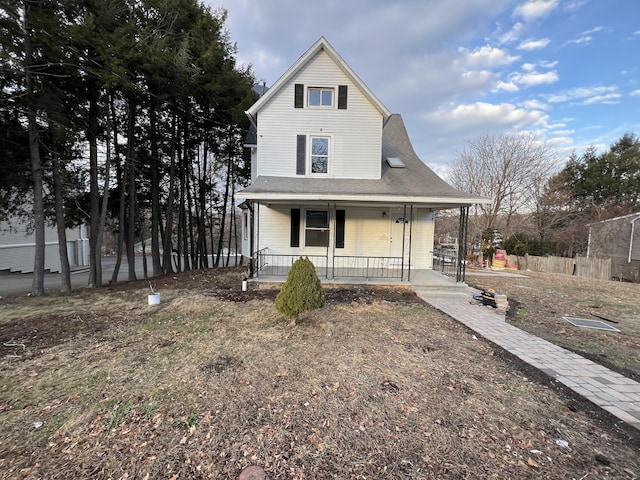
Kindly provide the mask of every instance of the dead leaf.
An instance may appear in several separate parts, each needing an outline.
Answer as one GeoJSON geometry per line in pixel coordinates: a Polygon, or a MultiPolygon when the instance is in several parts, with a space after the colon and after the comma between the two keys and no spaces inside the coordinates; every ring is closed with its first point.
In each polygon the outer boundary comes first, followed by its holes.
{"type": "Polygon", "coordinates": [[[528,465],[534,468],[538,468],[540,467],[538,463],[530,457],[529,457],[527,461],[528,465]]]}

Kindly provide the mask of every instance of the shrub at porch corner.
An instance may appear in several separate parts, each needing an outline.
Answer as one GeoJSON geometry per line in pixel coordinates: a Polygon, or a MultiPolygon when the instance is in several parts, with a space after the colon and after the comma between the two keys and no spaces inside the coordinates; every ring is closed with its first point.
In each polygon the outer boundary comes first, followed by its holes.
{"type": "Polygon", "coordinates": [[[283,314],[288,317],[294,316],[298,317],[300,313],[313,310],[324,306],[325,296],[321,283],[316,273],[313,263],[307,258],[301,258],[295,261],[290,270],[281,290],[276,298],[276,308],[283,314]]]}

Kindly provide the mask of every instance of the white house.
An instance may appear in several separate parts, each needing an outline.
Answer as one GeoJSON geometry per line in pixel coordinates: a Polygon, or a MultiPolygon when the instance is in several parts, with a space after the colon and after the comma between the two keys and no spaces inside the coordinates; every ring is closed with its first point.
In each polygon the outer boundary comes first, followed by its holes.
{"type": "MultiPolygon", "coordinates": [[[[11,272],[32,273],[34,268],[35,244],[35,235],[29,229],[25,221],[14,218],[7,222],[0,222],[0,270],[7,270],[11,272]]],[[[83,266],[88,265],[88,241],[84,225],[73,229],[67,229],[67,253],[71,267],[83,266]]],[[[45,228],[45,269],[56,273],[61,271],[57,229],[48,225],[45,228]]]]}
{"type": "Polygon", "coordinates": [[[252,153],[252,183],[236,196],[244,199],[243,234],[243,255],[252,258],[253,275],[285,275],[292,262],[300,256],[308,256],[313,262],[321,278],[353,277],[410,279],[411,271],[431,269],[432,262],[435,210],[457,207],[467,210],[470,205],[489,201],[454,189],[424,164],[414,151],[400,115],[391,113],[367,87],[324,38],[319,38],[247,112],[255,132],[246,139],[252,153]]]}

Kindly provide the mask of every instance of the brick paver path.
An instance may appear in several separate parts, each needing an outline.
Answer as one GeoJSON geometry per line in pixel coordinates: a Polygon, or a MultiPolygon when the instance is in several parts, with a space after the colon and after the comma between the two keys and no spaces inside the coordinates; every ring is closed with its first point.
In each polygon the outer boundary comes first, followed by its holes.
{"type": "Polygon", "coordinates": [[[469,288],[462,292],[452,295],[436,291],[430,292],[416,287],[417,294],[428,303],[462,323],[488,340],[496,344],[570,388],[595,404],[636,428],[640,430],[640,384],[581,356],[528,333],[507,323],[504,316],[489,308],[473,304],[472,297],[478,291],[469,288]]]}

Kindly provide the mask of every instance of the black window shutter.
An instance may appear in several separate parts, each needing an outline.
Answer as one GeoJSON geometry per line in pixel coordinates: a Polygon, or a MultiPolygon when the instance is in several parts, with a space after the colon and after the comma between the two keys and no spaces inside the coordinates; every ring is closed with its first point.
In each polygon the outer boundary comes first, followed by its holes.
{"type": "Polygon", "coordinates": [[[304,85],[302,84],[295,84],[294,103],[294,107],[297,108],[303,108],[304,100],[304,85]]]}
{"type": "Polygon", "coordinates": [[[345,240],[345,210],[336,210],[336,215],[335,238],[335,244],[336,248],[344,248],[345,240]]]}
{"type": "Polygon", "coordinates": [[[297,152],[296,175],[305,175],[306,159],[306,135],[297,135],[297,152]]]}
{"type": "Polygon", "coordinates": [[[291,222],[290,245],[292,247],[299,247],[300,239],[299,241],[300,233],[300,208],[296,209],[291,209],[291,222]]]}
{"type": "Polygon", "coordinates": [[[338,90],[338,109],[347,109],[347,94],[348,86],[346,85],[339,85],[338,90]]]}

